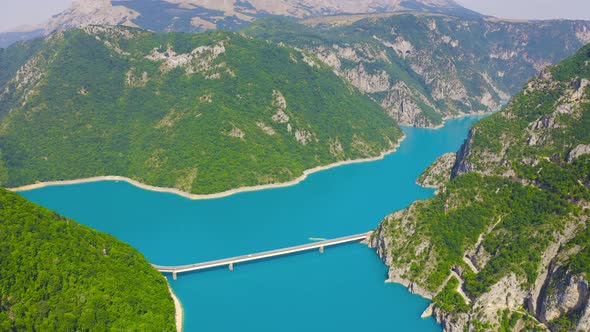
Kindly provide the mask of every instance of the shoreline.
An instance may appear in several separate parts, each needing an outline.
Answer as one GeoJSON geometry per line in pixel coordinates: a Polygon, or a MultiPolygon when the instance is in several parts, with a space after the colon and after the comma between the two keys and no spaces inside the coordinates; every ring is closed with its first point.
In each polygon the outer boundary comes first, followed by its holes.
{"type": "Polygon", "coordinates": [[[169,283],[168,284],[168,288],[171,296],[174,302],[175,308],[175,320],[177,331],[178,332],[183,332],[184,312],[182,305],[182,304],[174,292],[169,283]]]}
{"type": "Polygon", "coordinates": [[[72,180],[54,181],[40,182],[33,184],[12,188],[6,189],[13,192],[20,192],[34,190],[52,186],[60,186],[81,184],[110,181],[122,181],[144,190],[163,193],[168,193],[176,195],[192,200],[201,200],[222,198],[245,192],[251,192],[270,189],[284,188],[296,185],[304,181],[309,175],[342,166],[347,165],[370,162],[381,160],[387,156],[397,151],[401,144],[405,139],[407,135],[403,134],[393,148],[382,152],[379,156],[369,158],[353,159],[338,162],[305,170],[302,175],[292,180],[286,182],[252,186],[242,187],[234,189],[230,189],[222,192],[210,194],[192,194],[173,188],[159,187],[145,184],[133,179],[121,176],[99,176],[72,180]]]}

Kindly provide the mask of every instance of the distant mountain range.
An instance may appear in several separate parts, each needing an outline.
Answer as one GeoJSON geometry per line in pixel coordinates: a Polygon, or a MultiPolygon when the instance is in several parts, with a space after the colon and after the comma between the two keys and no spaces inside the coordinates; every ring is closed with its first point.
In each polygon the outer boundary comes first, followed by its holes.
{"type": "Polygon", "coordinates": [[[311,53],[328,65],[337,73],[381,105],[383,109],[401,125],[424,127],[436,127],[442,124],[444,119],[474,113],[497,111],[503,103],[520,90],[523,84],[547,65],[556,63],[568,56],[590,41],[590,22],[578,21],[557,21],[508,22],[490,18],[477,19],[430,13],[386,13],[332,16],[315,18],[296,22],[283,18],[263,18],[241,30],[246,34],[278,43],[288,44],[311,53]]]}
{"type": "Polygon", "coordinates": [[[452,0],[283,0],[226,0],[222,1],[206,0],[77,0],[70,8],[39,25],[19,28],[0,34],[0,47],[5,47],[17,41],[30,39],[49,34],[53,31],[95,25],[123,25],[161,32],[173,31],[188,32],[201,32],[214,29],[223,29],[234,30],[254,21],[259,18],[272,15],[299,18],[305,18],[330,15],[408,11],[422,11],[451,14],[471,17],[480,15],[462,7],[452,0]]]}

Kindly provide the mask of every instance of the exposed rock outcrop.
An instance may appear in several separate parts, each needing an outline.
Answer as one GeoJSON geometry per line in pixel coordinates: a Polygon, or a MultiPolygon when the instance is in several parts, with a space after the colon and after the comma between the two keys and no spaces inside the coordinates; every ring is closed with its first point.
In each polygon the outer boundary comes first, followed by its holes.
{"type": "Polygon", "coordinates": [[[564,315],[582,311],[587,307],[590,295],[588,282],[583,276],[577,275],[572,275],[568,273],[561,268],[559,268],[552,272],[548,280],[548,284],[543,295],[540,299],[539,316],[544,322],[548,323],[564,315]]]}
{"type": "Polygon", "coordinates": [[[416,182],[417,184],[425,187],[434,188],[438,189],[445,185],[451,178],[451,174],[452,168],[455,162],[457,155],[456,153],[448,153],[441,156],[422,173],[416,182]]]}
{"type": "Polygon", "coordinates": [[[590,154],[590,145],[588,145],[580,144],[570,151],[567,156],[567,162],[571,162],[570,163],[574,161],[581,156],[590,154]]]}

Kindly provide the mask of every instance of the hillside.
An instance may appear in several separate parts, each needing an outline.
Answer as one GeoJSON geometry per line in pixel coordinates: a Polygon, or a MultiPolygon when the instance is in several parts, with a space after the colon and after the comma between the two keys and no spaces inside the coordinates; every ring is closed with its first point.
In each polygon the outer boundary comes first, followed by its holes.
{"type": "Polygon", "coordinates": [[[244,30],[247,34],[279,43],[285,43],[312,53],[333,69],[335,73],[346,79],[381,105],[384,110],[401,125],[424,127],[435,127],[441,125],[443,119],[466,114],[497,111],[502,104],[519,91],[529,78],[535,75],[548,64],[554,64],[573,54],[581,47],[590,41],[590,22],[576,21],[543,21],[515,22],[414,12],[406,13],[321,17],[299,23],[281,18],[261,19],[244,30]]]}
{"type": "Polygon", "coordinates": [[[262,17],[277,16],[300,18],[340,14],[373,13],[413,10],[450,13],[475,17],[481,16],[462,7],[452,0],[340,0],[336,1],[326,0],[233,0],[215,1],[205,0],[75,0],[70,8],[52,17],[46,22],[36,26],[24,27],[17,31],[0,33],[0,47],[6,47],[15,41],[28,39],[49,34],[56,30],[64,30],[72,28],[80,28],[90,25],[123,25],[161,32],[175,31],[186,32],[201,32],[214,29],[236,30],[262,17]]]}
{"type": "Polygon", "coordinates": [[[405,284],[414,292],[434,299],[434,305],[426,314],[433,314],[446,331],[519,331],[524,330],[585,331],[590,329],[590,308],[588,287],[590,274],[590,229],[588,225],[590,192],[590,44],[558,65],[545,70],[512,99],[502,111],[476,124],[456,158],[452,173],[439,167],[430,167],[428,178],[440,180],[444,173],[453,177],[441,183],[440,192],[434,199],[416,202],[406,209],[388,216],[381,224],[370,243],[389,267],[389,280],[405,284]]]}
{"type": "Polygon", "coordinates": [[[129,246],[108,235],[100,233],[32,203],[13,193],[0,188],[0,273],[0,330],[7,331],[175,331],[174,305],[163,276],[151,267],[141,254],[129,246]]]}
{"type": "Polygon", "coordinates": [[[377,104],[365,97],[314,57],[288,47],[275,45],[238,34],[220,31],[195,35],[176,33],[156,34],[133,28],[91,26],[84,29],[58,32],[43,40],[18,44],[0,53],[0,76],[0,186],[14,187],[41,181],[73,179],[107,175],[125,176],[147,184],[178,189],[187,192],[206,194],[246,186],[284,182],[300,176],[305,169],[345,160],[377,156],[395,146],[402,135],[395,122],[384,114],[377,104]]]}

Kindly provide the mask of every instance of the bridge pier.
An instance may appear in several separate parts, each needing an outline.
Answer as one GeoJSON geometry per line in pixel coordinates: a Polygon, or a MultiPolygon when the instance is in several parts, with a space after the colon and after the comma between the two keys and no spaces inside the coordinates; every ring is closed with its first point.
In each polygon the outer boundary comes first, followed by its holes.
{"type": "Polygon", "coordinates": [[[324,252],[324,246],[322,246],[319,248],[319,252],[323,254],[324,252]]]}
{"type": "Polygon", "coordinates": [[[173,272],[173,280],[177,280],[177,272],[173,272]]]}
{"type": "Polygon", "coordinates": [[[229,263],[229,270],[232,271],[233,271],[234,268],[233,263],[229,263]]]}

